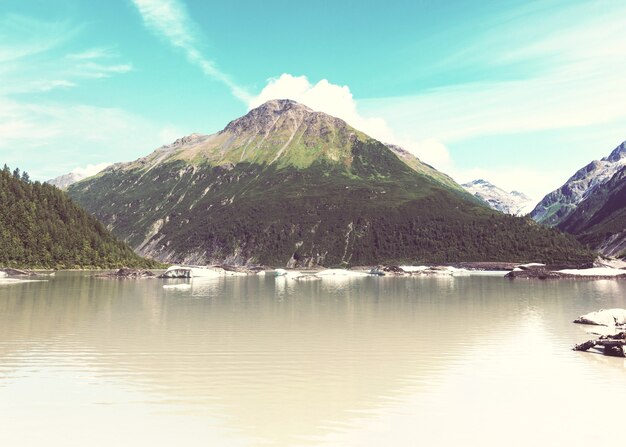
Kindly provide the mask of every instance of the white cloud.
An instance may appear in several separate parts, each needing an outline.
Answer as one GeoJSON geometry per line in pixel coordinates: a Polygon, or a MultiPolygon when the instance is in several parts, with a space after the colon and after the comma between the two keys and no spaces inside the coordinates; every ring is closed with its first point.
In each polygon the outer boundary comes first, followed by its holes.
{"type": "Polygon", "coordinates": [[[276,99],[290,99],[303,104],[313,109],[342,119],[355,128],[383,142],[397,144],[414,153],[419,159],[438,166],[446,166],[449,162],[449,156],[446,147],[440,142],[432,138],[414,141],[409,138],[397,135],[390,127],[385,120],[379,117],[366,117],[359,113],[357,104],[348,86],[340,86],[323,79],[312,85],[306,76],[295,76],[285,73],[277,78],[270,79],[267,84],[258,95],[249,101],[249,108],[254,108],[269,100],[276,99]]]}
{"type": "Polygon", "coordinates": [[[201,54],[196,41],[197,26],[189,16],[183,4],[176,0],[131,0],[139,11],[146,26],[165,38],[174,46],[184,51],[189,61],[200,67],[204,74],[226,85],[235,97],[245,103],[249,101],[251,96],[244,88],[238,85],[225,73],[216,67],[215,63],[201,54]]]}
{"type": "Polygon", "coordinates": [[[95,164],[89,164],[83,167],[76,167],[70,172],[77,175],[81,178],[86,178],[94,175],[100,172],[112,164],[113,163],[107,162],[95,164]]]}
{"type": "Polygon", "coordinates": [[[107,78],[117,74],[122,74],[127,73],[133,70],[132,65],[128,63],[124,64],[108,65],[92,62],[77,64],[76,68],[79,75],[86,78],[107,78]]]}

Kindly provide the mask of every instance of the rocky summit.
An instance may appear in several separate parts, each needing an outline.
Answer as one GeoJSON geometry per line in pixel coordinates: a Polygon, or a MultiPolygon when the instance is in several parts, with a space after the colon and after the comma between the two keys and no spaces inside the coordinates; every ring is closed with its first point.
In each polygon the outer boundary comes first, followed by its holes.
{"type": "Polygon", "coordinates": [[[277,100],[268,102],[229,123],[223,130],[212,135],[195,134],[163,147],[136,161],[113,165],[96,176],[70,186],[68,193],[141,254],[171,263],[259,263],[276,266],[355,265],[409,262],[437,262],[499,260],[556,262],[561,261],[588,261],[593,256],[571,237],[536,224],[532,220],[503,215],[493,210],[467,192],[450,178],[398,147],[390,147],[349,126],[346,122],[289,100],[277,100]]]}

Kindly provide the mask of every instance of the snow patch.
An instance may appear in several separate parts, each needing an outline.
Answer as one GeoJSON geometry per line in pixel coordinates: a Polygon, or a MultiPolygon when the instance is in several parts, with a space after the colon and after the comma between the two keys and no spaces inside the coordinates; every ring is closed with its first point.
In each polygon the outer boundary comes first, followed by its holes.
{"type": "Polygon", "coordinates": [[[581,269],[568,269],[560,270],[557,272],[568,275],[579,276],[590,276],[611,277],[615,277],[625,275],[626,277],[626,270],[616,269],[608,267],[593,267],[595,268],[581,269]]]}

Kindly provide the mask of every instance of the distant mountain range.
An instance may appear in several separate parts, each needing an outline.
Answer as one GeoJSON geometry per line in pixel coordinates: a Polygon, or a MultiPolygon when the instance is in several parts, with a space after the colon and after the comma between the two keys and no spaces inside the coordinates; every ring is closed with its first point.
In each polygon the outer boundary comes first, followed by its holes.
{"type": "Polygon", "coordinates": [[[448,177],[400,148],[386,145],[353,128],[340,119],[315,111],[288,99],[268,102],[231,122],[221,131],[212,135],[190,135],[133,162],[112,165],[96,176],[69,186],[68,193],[139,253],[166,262],[205,263],[259,263],[276,266],[353,265],[404,262],[440,262],[498,260],[560,262],[589,262],[594,256],[571,237],[528,220],[495,212],[448,177]]]}
{"type": "Polygon", "coordinates": [[[531,217],[537,221],[558,228],[576,235],[578,239],[607,255],[626,255],[626,182],[625,178],[626,160],[626,142],[623,142],[606,157],[592,162],[578,171],[562,186],[544,197],[531,213],[531,217]]]}
{"type": "Polygon", "coordinates": [[[62,190],[66,190],[70,185],[75,183],[87,177],[87,176],[73,172],[71,172],[45,181],[49,184],[57,187],[62,190]]]}
{"type": "Polygon", "coordinates": [[[508,192],[483,179],[479,179],[461,185],[472,194],[484,201],[491,207],[503,213],[515,215],[524,215],[531,211],[532,200],[523,193],[516,191],[508,192]]]}

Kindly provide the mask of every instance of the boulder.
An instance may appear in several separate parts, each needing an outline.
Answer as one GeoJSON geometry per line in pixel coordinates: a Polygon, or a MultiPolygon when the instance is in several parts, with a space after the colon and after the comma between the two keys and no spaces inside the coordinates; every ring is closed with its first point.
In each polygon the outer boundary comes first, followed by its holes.
{"type": "Polygon", "coordinates": [[[154,278],[155,274],[149,270],[137,269],[126,268],[122,268],[114,272],[111,272],[95,275],[96,277],[103,278],[120,279],[124,279],[128,278],[131,279],[150,278],[154,278]]]}

